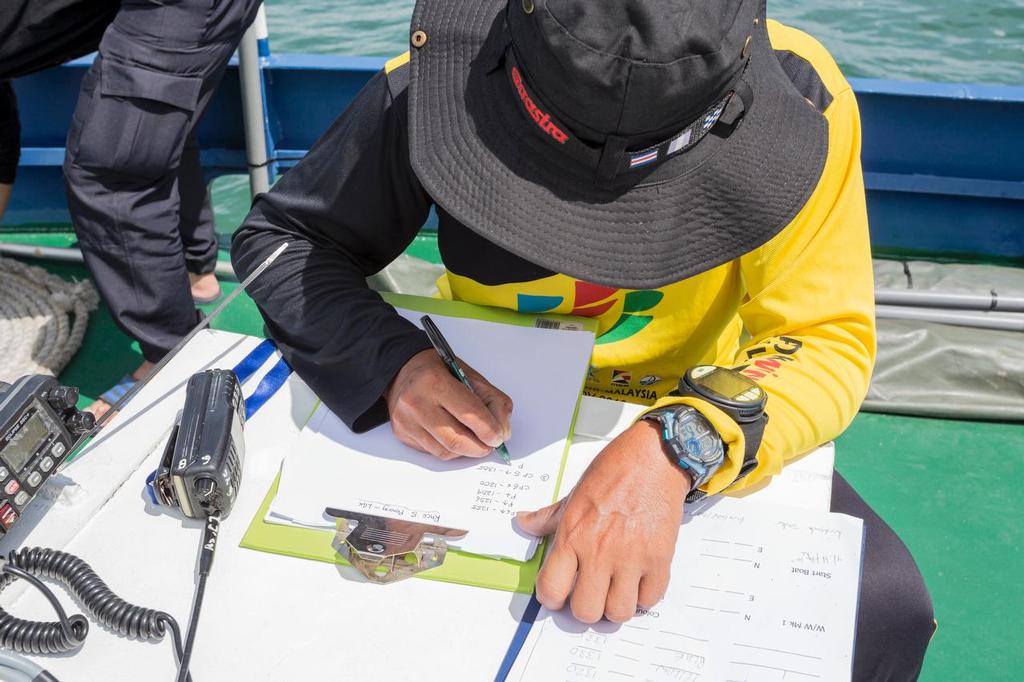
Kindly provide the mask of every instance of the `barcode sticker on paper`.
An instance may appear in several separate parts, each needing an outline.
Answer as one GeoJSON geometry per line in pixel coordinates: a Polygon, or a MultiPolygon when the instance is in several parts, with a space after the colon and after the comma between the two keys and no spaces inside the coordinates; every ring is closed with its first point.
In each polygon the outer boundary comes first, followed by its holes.
{"type": "Polygon", "coordinates": [[[585,328],[581,323],[568,321],[563,322],[554,320],[542,319],[538,318],[535,322],[535,327],[543,329],[552,329],[572,331],[581,331],[585,328]]]}

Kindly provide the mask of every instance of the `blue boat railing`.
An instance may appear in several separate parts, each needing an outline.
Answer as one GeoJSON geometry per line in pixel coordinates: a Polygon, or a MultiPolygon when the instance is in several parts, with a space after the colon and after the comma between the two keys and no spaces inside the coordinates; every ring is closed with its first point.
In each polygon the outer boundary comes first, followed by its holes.
{"type": "MultiPolygon", "coordinates": [[[[876,251],[947,253],[967,257],[1024,259],[1024,87],[851,79],[860,107],[863,124],[863,159],[873,242],[876,251]]],[[[294,166],[369,78],[383,67],[385,59],[302,54],[271,54],[262,58],[266,88],[269,153],[274,173],[294,166]]],[[[23,152],[16,191],[4,227],[16,224],[68,224],[60,174],[66,133],[82,76],[92,60],[86,57],[15,82],[23,119],[23,152]]],[[[234,62],[198,129],[204,167],[209,178],[247,172],[237,67],[234,62]]]]}

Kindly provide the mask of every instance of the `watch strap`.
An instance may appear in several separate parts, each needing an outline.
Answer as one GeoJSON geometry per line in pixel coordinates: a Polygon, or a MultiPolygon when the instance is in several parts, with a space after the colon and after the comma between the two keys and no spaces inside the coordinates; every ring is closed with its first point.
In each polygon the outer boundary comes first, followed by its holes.
{"type": "MultiPolygon", "coordinates": [[[[766,425],[769,417],[766,413],[754,421],[744,423],[736,422],[744,435],[745,448],[744,459],[739,472],[734,480],[725,488],[727,489],[746,477],[757,466],[759,461],[757,455],[766,425]]],[[[694,486],[686,498],[686,503],[692,503],[707,497],[707,493],[694,486]]]]}
{"type": "Polygon", "coordinates": [[[737,423],[744,435],[744,459],[738,474],[732,485],[744,478],[758,465],[758,454],[768,420],[768,413],[762,413],[756,420],[737,423]]]}

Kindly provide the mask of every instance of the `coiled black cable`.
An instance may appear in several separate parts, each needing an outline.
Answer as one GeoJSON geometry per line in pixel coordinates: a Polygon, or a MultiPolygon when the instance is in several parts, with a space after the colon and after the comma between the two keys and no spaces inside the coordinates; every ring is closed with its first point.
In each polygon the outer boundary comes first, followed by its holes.
{"type": "Polygon", "coordinates": [[[0,647],[13,650],[19,653],[44,654],[60,653],[72,650],[80,646],[88,632],[88,621],[80,613],[68,618],[52,593],[34,576],[16,567],[5,565],[0,581],[0,590],[7,587],[17,576],[40,588],[58,613],[59,622],[40,622],[23,620],[13,616],[0,607],[0,647]]]}
{"type": "Polygon", "coordinates": [[[83,609],[104,626],[123,636],[157,642],[170,630],[178,661],[182,656],[182,643],[180,629],[175,619],[167,613],[130,604],[116,595],[85,561],[69,553],[37,547],[11,551],[0,573],[0,593],[17,578],[25,579],[43,592],[58,613],[59,622],[38,622],[19,619],[0,607],[0,646],[20,653],[39,654],[62,653],[80,648],[88,632],[88,622],[84,616],[78,614],[68,617],[54,595],[36,576],[44,577],[61,582],[77,599],[83,609]]]}

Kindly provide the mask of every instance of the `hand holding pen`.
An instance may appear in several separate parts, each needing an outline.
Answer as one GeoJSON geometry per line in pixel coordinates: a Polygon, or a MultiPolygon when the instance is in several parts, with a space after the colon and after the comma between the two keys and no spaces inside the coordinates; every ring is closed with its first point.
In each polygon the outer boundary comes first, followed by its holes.
{"type": "MultiPolygon", "coordinates": [[[[394,434],[404,444],[446,460],[461,456],[480,458],[501,447],[510,436],[511,399],[469,366],[459,362],[445,340],[442,349],[422,351],[415,355],[402,367],[384,394],[394,434]],[[461,378],[443,358],[445,349],[465,378],[461,378]]],[[[432,322],[423,321],[425,329],[436,328],[432,322]]],[[[437,349],[436,337],[431,340],[437,349]]]]}
{"type": "MultiPolygon", "coordinates": [[[[473,386],[470,382],[447,341],[429,316],[425,315],[421,317],[421,322],[425,331],[433,346],[452,375],[456,378],[467,388],[475,394],[473,386]]],[[[510,456],[505,444],[502,442],[495,447],[506,464],[510,463],[510,456]]]]}

